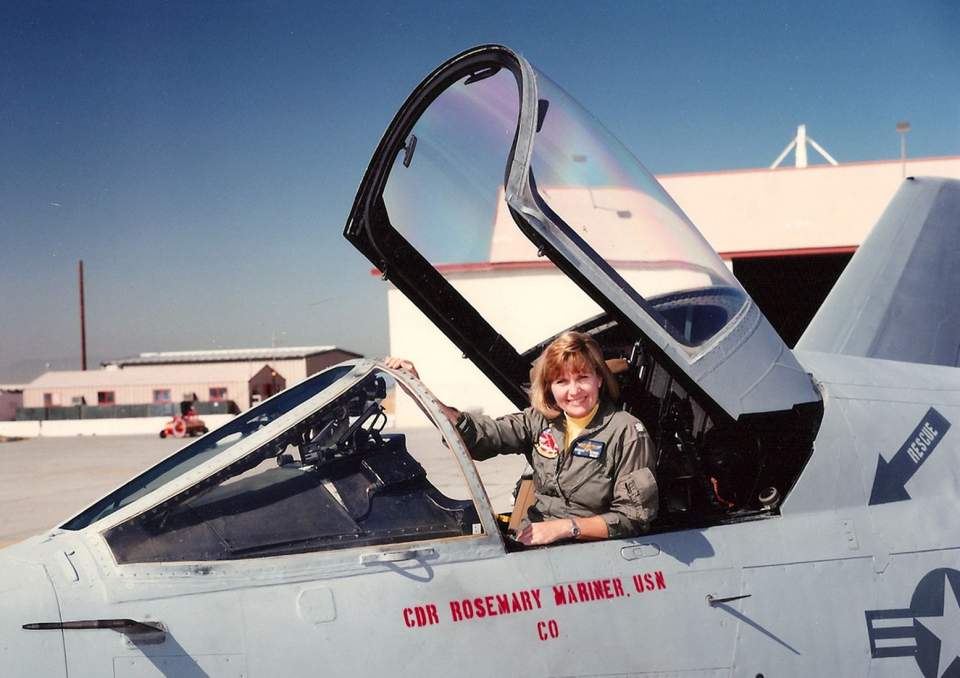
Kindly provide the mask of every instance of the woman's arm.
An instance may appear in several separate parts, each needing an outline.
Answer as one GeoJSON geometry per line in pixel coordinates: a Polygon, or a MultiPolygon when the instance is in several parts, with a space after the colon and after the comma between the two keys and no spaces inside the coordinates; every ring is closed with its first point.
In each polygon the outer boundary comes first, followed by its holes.
{"type": "Polygon", "coordinates": [[[602,514],[608,526],[611,539],[634,536],[647,530],[650,523],[656,516],[659,505],[658,489],[654,473],[656,466],[656,456],[655,447],[652,440],[638,419],[633,428],[625,430],[620,457],[613,480],[613,495],[608,513],[602,514]]]}
{"type": "Polygon", "coordinates": [[[545,545],[564,539],[573,538],[573,528],[574,522],[581,532],[576,540],[602,540],[608,538],[608,525],[602,516],[590,516],[588,517],[579,517],[555,519],[528,524],[517,536],[517,540],[525,545],[545,545]]]}

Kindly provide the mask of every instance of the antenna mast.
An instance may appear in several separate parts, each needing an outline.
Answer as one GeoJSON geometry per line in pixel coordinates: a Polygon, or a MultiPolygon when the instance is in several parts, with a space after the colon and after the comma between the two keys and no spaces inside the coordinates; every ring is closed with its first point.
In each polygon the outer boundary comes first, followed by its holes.
{"type": "Polygon", "coordinates": [[[827,161],[832,165],[838,165],[837,161],[811,137],[807,136],[805,123],[797,126],[797,135],[787,146],[771,165],[769,169],[774,169],[778,167],[791,150],[795,149],[795,168],[808,168],[807,143],[827,161]]]}

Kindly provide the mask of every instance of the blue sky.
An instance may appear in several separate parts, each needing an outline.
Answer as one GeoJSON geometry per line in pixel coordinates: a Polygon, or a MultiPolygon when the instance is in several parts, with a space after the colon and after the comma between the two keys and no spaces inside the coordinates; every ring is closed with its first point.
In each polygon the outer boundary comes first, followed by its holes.
{"type": "Polygon", "coordinates": [[[910,156],[960,155],[960,4],[953,2],[494,2],[490,3],[144,2],[21,2],[6,5],[0,19],[0,382],[26,379],[47,361],[58,367],[79,366],[76,260],[86,264],[88,351],[96,360],[148,351],[258,346],[332,343],[374,356],[387,350],[385,285],[369,275],[370,266],[340,235],[358,183],[384,128],[409,91],[439,62],[476,43],[499,42],[518,50],[588,107],[656,173],[769,166],[800,124],[840,162],[897,158],[896,120],[910,120],[910,156]]]}

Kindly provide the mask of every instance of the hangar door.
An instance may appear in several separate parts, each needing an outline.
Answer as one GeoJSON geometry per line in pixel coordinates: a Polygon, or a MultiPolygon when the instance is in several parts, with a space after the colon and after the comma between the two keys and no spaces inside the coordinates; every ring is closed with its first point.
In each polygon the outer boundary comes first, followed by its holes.
{"type": "Polygon", "coordinates": [[[736,278],[747,291],[787,345],[792,349],[853,255],[854,247],[845,252],[764,256],[733,257],[733,271],[736,278]]]}

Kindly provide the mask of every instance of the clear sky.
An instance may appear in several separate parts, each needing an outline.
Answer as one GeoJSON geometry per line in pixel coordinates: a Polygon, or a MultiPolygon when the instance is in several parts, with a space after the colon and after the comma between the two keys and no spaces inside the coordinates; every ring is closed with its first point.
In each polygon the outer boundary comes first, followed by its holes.
{"type": "Polygon", "coordinates": [[[457,2],[15,2],[0,11],[0,383],[31,378],[49,361],[54,367],[79,367],[77,260],[86,266],[88,351],[93,361],[151,351],[332,343],[373,356],[387,350],[385,284],[369,275],[370,265],[341,237],[342,229],[366,163],[397,107],[424,75],[449,56],[479,43],[500,42],[519,51],[590,109],[656,173],[768,166],[802,124],[840,162],[896,158],[899,154],[898,119],[910,120],[910,156],[960,155],[960,3],[952,1],[880,2],[457,2]]]}

